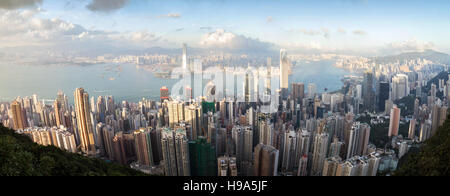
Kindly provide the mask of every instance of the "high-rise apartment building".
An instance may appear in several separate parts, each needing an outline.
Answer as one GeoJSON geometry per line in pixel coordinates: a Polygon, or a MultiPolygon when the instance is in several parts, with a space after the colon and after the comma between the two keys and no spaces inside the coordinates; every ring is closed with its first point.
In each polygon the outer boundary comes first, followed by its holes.
{"type": "Polygon", "coordinates": [[[89,96],[87,92],[85,92],[83,88],[77,88],[74,94],[75,110],[78,129],[80,140],[82,153],[83,152],[90,155],[95,154],[95,149],[94,132],[93,127],[89,102],[89,96]]]}

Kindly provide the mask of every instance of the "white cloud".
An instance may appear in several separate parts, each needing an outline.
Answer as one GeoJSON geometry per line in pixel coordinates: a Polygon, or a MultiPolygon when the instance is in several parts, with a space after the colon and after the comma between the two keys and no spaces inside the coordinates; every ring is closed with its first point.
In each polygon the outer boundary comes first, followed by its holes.
{"type": "Polygon", "coordinates": [[[169,14],[156,16],[159,18],[180,18],[181,16],[181,14],[177,13],[169,13],[169,14]]]}
{"type": "MultiPolygon", "coordinates": [[[[299,32],[305,35],[312,36],[319,36],[319,35],[324,37],[328,39],[330,36],[330,30],[328,28],[322,27],[321,30],[305,29],[304,28],[299,30],[299,32]]],[[[294,31],[295,33],[295,30],[294,31]]]]}
{"type": "Polygon", "coordinates": [[[418,40],[415,38],[404,41],[388,43],[385,47],[381,48],[380,51],[383,54],[389,55],[402,53],[409,52],[422,52],[429,49],[436,50],[434,43],[430,42],[422,41],[418,40]]]}
{"type": "Polygon", "coordinates": [[[30,10],[0,10],[0,48],[11,47],[49,47],[70,49],[70,51],[78,51],[89,50],[93,48],[103,46],[106,48],[109,46],[114,46],[126,49],[146,48],[160,44],[159,42],[161,37],[151,32],[145,30],[134,32],[123,32],[107,31],[87,29],[82,26],[56,18],[48,19],[37,17],[40,10],[36,9],[30,10]]]}
{"type": "Polygon", "coordinates": [[[128,0],[92,0],[87,6],[86,4],[86,8],[92,11],[99,12],[109,12],[114,11],[123,7],[130,1],[128,0]]]}
{"type": "Polygon", "coordinates": [[[247,37],[242,35],[238,35],[231,32],[228,32],[222,29],[217,29],[216,31],[209,33],[203,35],[200,42],[200,45],[206,47],[211,47],[225,49],[241,51],[247,51],[251,52],[260,51],[266,51],[271,50],[274,45],[272,43],[264,42],[260,41],[259,39],[255,39],[247,37]]]}

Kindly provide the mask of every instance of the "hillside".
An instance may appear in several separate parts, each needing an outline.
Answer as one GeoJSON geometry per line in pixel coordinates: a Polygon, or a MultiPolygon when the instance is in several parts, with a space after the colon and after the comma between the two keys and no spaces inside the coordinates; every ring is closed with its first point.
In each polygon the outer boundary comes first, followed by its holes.
{"type": "Polygon", "coordinates": [[[85,157],[81,155],[67,152],[53,146],[41,146],[31,141],[31,139],[24,135],[16,134],[13,130],[6,128],[0,123],[0,176],[142,176],[146,174],[121,165],[106,162],[100,159],[85,157]]]}
{"type": "Polygon", "coordinates": [[[434,136],[429,139],[418,149],[414,149],[405,155],[399,162],[399,167],[394,174],[396,176],[450,176],[450,114],[447,119],[443,125],[439,128],[434,136]]]}
{"type": "Polygon", "coordinates": [[[426,50],[422,52],[414,52],[404,53],[397,55],[392,56],[376,57],[371,58],[372,61],[376,63],[393,63],[397,61],[412,60],[414,60],[418,58],[430,60],[437,63],[448,64],[446,65],[450,64],[450,55],[443,53],[431,50],[426,50]]]}

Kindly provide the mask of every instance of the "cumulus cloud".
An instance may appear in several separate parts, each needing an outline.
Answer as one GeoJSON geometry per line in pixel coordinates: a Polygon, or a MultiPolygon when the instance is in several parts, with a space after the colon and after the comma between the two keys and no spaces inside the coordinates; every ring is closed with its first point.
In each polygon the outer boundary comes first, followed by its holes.
{"type": "Polygon", "coordinates": [[[6,9],[10,10],[15,9],[26,7],[32,7],[42,3],[42,0],[1,0],[0,3],[0,9],[6,9]]]}
{"type": "Polygon", "coordinates": [[[93,0],[85,7],[88,9],[95,12],[109,12],[114,11],[123,7],[130,1],[128,0],[93,0]]]}
{"type": "Polygon", "coordinates": [[[217,29],[216,31],[208,33],[202,36],[200,43],[201,46],[219,48],[223,49],[227,49],[237,51],[246,51],[250,52],[263,51],[267,51],[272,49],[274,45],[272,43],[264,42],[260,41],[259,39],[255,39],[225,31],[225,30],[221,29],[217,29]]]}
{"type": "Polygon", "coordinates": [[[107,46],[116,46],[122,48],[144,48],[153,46],[159,42],[161,37],[153,33],[146,30],[127,32],[123,32],[96,30],[88,29],[82,26],[56,18],[47,19],[36,16],[41,10],[35,9],[27,10],[0,10],[0,48],[11,47],[29,47],[34,46],[38,47],[47,46],[55,46],[55,48],[68,48],[73,47],[69,50],[86,50],[90,48],[103,46],[107,49],[107,46]]]}
{"type": "Polygon", "coordinates": [[[319,35],[324,37],[328,39],[330,36],[330,30],[327,28],[322,27],[321,30],[305,29],[300,29],[299,32],[305,35],[312,36],[319,36],[319,35]]]}
{"type": "Polygon", "coordinates": [[[159,18],[180,18],[181,16],[181,14],[177,13],[170,13],[168,14],[156,16],[159,18]]]}
{"type": "Polygon", "coordinates": [[[366,35],[367,33],[365,31],[361,30],[355,30],[354,29],[353,34],[358,35],[366,35]]]}
{"type": "Polygon", "coordinates": [[[422,52],[429,49],[436,50],[434,43],[431,42],[421,41],[414,38],[409,40],[398,42],[394,42],[386,44],[386,46],[381,49],[381,53],[388,54],[393,54],[409,52],[422,52]]]}

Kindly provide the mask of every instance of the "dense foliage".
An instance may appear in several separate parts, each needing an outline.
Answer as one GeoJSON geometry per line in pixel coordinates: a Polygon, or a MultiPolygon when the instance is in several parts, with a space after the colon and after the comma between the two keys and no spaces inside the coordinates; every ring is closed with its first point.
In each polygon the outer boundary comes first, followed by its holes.
{"type": "Polygon", "coordinates": [[[426,141],[419,149],[415,149],[404,156],[402,158],[399,162],[399,167],[393,175],[400,176],[450,176],[450,114],[447,119],[443,125],[437,130],[436,134],[426,141]]]}
{"type": "Polygon", "coordinates": [[[145,174],[136,170],[114,163],[108,163],[103,160],[95,158],[90,158],[74,153],[70,153],[53,146],[41,146],[31,141],[31,139],[24,135],[16,134],[13,130],[6,128],[0,124],[0,176],[137,176],[145,175],[145,174]]]}

